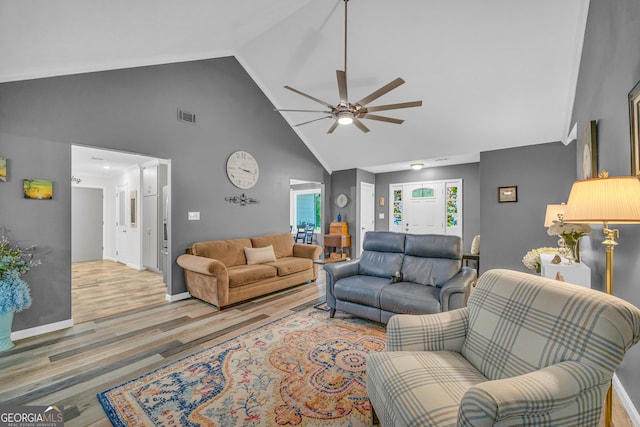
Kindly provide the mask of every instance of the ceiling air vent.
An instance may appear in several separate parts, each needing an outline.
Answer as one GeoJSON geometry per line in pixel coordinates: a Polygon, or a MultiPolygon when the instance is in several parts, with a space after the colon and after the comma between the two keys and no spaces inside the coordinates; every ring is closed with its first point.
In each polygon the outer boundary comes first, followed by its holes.
{"type": "Polygon", "coordinates": [[[179,109],[177,109],[177,120],[183,122],[195,124],[196,120],[196,114],[179,109]]]}

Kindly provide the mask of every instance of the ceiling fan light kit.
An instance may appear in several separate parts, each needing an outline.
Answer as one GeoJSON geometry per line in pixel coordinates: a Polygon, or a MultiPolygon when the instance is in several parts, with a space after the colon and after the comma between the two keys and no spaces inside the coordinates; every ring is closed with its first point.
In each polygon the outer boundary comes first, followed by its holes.
{"type": "Polygon", "coordinates": [[[406,82],[399,77],[356,102],[352,103],[348,101],[347,78],[347,20],[348,0],[343,0],[345,5],[344,22],[345,31],[344,42],[344,70],[336,70],[339,97],[340,101],[335,105],[331,104],[288,86],[284,86],[286,89],[312,100],[328,108],[327,110],[274,109],[280,112],[304,112],[323,113],[328,115],[294,125],[299,126],[330,118],[335,119],[333,124],[326,133],[330,134],[337,128],[338,124],[343,125],[353,124],[366,134],[369,130],[360,119],[367,119],[396,124],[402,124],[404,120],[372,114],[370,112],[382,111],[405,108],[417,107],[422,105],[422,101],[416,101],[374,106],[366,106],[371,102],[375,100],[406,82]]]}

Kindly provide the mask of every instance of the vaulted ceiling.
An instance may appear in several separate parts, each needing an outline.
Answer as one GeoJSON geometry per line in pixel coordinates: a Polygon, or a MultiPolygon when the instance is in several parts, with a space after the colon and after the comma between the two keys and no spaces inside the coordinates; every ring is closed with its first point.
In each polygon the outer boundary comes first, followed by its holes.
{"type": "MultiPolygon", "coordinates": [[[[568,135],[588,5],[588,0],[349,0],[348,88],[350,97],[358,99],[400,76],[407,82],[371,104],[378,104],[423,100],[423,107],[389,111],[379,114],[406,120],[402,125],[365,121],[371,131],[367,135],[353,126],[339,126],[332,135],[326,133],[333,121],[323,120],[293,128],[328,171],[356,168],[377,172],[405,169],[414,161],[440,165],[478,161],[480,151],[564,140],[568,135]]],[[[93,0],[22,1],[0,0],[0,82],[146,65],[235,55],[276,108],[322,109],[321,105],[282,88],[286,84],[327,102],[338,103],[336,70],[343,68],[344,0],[187,0],[115,0],[104,2],[93,0]]],[[[281,113],[292,126],[324,115],[312,113],[281,113]]]]}

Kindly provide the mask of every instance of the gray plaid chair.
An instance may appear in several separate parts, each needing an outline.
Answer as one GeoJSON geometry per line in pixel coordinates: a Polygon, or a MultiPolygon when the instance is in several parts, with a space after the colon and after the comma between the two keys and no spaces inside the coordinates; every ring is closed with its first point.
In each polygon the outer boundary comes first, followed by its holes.
{"type": "Polygon", "coordinates": [[[368,354],[366,361],[368,395],[382,426],[598,426],[604,399],[612,377],[627,351],[640,339],[640,310],[627,302],[601,292],[524,273],[505,270],[491,270],[482,275],[465,308],[429,315],[398,315],[391,318],[387,327],[387,352],[368,354]]]}

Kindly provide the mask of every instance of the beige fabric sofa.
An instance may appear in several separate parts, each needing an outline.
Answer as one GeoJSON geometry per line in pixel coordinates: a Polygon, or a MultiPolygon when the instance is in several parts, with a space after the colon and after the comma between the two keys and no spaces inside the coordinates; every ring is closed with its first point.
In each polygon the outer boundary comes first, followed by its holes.
{"type": "Polygon", "coordinates": [[[221,308],[225,306],[317,279],[318,269],[312,260],[319,259],[322,250],[321,246],[294,243],[291,233],[281,233],[250,238],[199,242],[192,245],[190,253],[179,256],[177,262],[184,270],[187,289],[192,296],[208,302],[221,308]],[[273,245],[276,261],[248,265],[244,248],[264,248],[273,245]]]}

